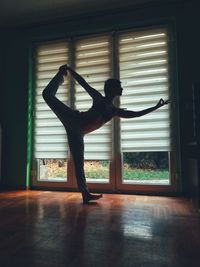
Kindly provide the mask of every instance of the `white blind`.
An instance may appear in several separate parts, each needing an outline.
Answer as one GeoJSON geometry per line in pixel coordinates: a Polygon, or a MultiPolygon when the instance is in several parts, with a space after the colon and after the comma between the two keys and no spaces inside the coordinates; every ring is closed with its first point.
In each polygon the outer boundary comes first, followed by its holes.
{"type": "MultiPolygon", "coordinates": [[[[77,41],[76,46],[76,61],[76,70],[79,74],[83,76],[87,82],[101,93],[103,93],[104,84],[105,80],[111,77],[111,42],[109,36],[98,36],[100,37],[87,38],[77,41]]],[[[112,135],[111,123],[108,123],[101,128],[85,136],[85,159],[90,160],[106,160],[111,158],[111,150],[112,146],[111,141],[111,133],[112,135]]],[[[82,87],[77,83],[75,85],[75,108],[81,111],[86,111],[91,107],[92,103],[92,99],[82,87]]]]}
{"type": "MultiPolygon", "coordinates": [[[[51,43],[38,45],[36,52],[36,79],[35,102],[35,108],[34,147],[34,157],[42,159],[43,158],[67,158],[67,142],[66,133],[64,128],[62,124],[51,109],[48,106],[43,99],[42,92],[49,82],[54,76],[58,70],[60,66],[68,62],[68,46],[66,41],[60,41],[51,43]]],[[[67,87],[68,81],[65,81],[65,83],[59,87],[56,97],[66,104],[68,101],[68,96],[67,87]]]]}
{"type": "MultiPolygon", "coordinates": [[[[155,30],[150,30],[127,33],[121,34],[119,37],[119,50],[120,72],[120,79],[124,88],[123,95],[121,98],[121,107],[136,111],[142,110],[155,105],[161,97],[166,100],[169,98],[168,66],[168,54],[167,33],[165,29],[153,29],[155,30]]],[[[157,110],[142,117],[131,119],[121,119],[121,144],[123,152],[127,152],[170,151],[170,130],[169,107],[165,106],[157,110]]]]}

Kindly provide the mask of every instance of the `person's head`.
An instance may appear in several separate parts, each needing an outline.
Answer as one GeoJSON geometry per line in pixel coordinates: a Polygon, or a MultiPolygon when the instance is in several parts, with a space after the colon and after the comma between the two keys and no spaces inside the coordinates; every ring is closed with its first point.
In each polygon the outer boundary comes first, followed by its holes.
{"type": "Polygon", "coordinates": [[[109,79],[105,81],[104,88],[105,96],[115,97],[116,96],[121,96],[122,94],[122,90],[123,90],[121,86],[121,82],[117,79],[109,79]]]}

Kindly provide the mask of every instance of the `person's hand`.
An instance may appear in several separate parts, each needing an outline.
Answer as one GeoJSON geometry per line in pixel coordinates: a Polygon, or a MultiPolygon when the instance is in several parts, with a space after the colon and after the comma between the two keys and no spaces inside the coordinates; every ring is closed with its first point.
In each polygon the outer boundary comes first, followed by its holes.
{"type": "Polygon", "coordinates": [[[59,71],[63,76],[67,76],[68,72],[67,73],[68,67],[66,63],[65,65],[63,65],[59,67],[59,71]]]}
{"type": "Polygon", "coordinates": [[[168,100],[165,101],[161,98],[158,103],[157,102],[156,108],[159,108],[165,105],[169,104],[170,101],[168,100]]]}

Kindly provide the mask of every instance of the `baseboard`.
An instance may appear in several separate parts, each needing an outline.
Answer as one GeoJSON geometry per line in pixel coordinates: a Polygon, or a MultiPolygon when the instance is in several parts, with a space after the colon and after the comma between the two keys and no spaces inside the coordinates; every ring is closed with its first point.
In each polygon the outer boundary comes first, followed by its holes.
{"type": "Polygon", "coordinates": [[[13,186],[7,185],[0,185],[0,193],[2,191],[6,191],[13,190],[11,191],[18,190],[26,190],[29,189],[25,186],[19,185],[11,185],[13,186]]]}

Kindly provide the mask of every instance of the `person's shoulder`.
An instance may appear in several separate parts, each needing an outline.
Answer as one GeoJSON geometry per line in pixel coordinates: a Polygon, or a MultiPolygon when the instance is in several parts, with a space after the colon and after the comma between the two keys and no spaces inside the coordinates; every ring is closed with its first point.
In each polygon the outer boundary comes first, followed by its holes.
{"type": "Polygon", "coordinates": [[[97,90],[94,98],[93,96],[93,101],[96,102],[101,102],[105,101],[105,97],[99,92],[97,90]]]}

